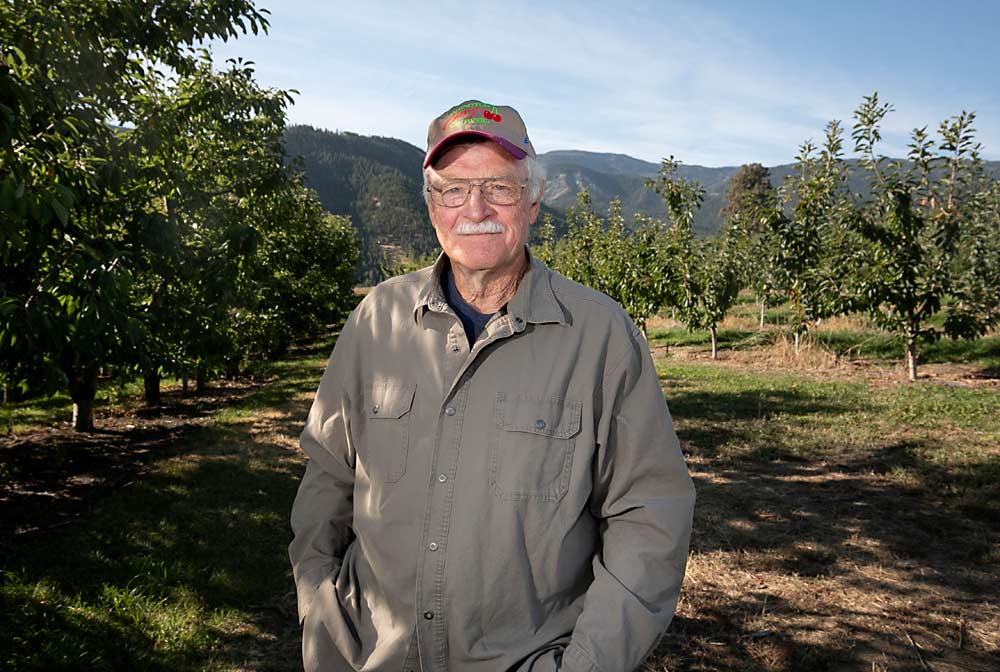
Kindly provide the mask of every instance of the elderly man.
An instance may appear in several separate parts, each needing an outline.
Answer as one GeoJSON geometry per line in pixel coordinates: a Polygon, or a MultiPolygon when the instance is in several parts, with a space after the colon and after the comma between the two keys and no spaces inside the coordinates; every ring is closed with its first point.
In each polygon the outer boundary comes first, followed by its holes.
{"type": "Polygon", "coordinates": [[[426,672],[634,670],[673,619],[687,556],[694,494],[646,343],[624,311],[611,299],[552,272],[529,255],[525,239],[540,209],[542,182],[525,126],[515,109],[468,100],[431,122],[424,166],[428,211],[443,252],[433,267],[389,280],[374,288],[348,319],[323,376],[300,443],[310,458],[291,513],[294,537],[289,550],[297,585],[305,669],[426,672]]]}

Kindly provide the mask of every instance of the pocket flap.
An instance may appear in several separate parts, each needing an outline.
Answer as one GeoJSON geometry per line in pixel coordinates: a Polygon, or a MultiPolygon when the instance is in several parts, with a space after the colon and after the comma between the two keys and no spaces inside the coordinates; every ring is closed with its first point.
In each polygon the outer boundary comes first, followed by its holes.
{"type": "Polygon", "coordinates": [[[575,435],[580,429],[582,402],[560,398],[534,398],[526,395],[508,396],[504,393],[497,393],[495,420],[498,427],[510,431],[525,432],[564,439],[575,435]]]}
{"type": "Polygon", "coordinates": [[[366,404],[366,411],[368,419],[398,419],[410,411],[415,391],[414,386],[394,381],[381,381],[373,384],[371,395],[366,404]]]}

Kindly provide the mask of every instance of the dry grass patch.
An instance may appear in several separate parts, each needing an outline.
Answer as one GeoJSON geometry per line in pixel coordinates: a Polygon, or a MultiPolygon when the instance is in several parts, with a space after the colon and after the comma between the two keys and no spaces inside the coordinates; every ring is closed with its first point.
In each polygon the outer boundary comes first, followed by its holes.
{"type": "Polygon", "coordinates": [[[656,357],[666,393],[699,492],[688,574],[675,623],[644,670],[728,670],[817,672],[821,670],[1000,670],[1000,488],[1000,423],[992,392],[923,385],[882,387],[862,378],[789,369],[777,360],[742,358],[739,352],[716,364],[678,356],[674,347],[656,357]]]}

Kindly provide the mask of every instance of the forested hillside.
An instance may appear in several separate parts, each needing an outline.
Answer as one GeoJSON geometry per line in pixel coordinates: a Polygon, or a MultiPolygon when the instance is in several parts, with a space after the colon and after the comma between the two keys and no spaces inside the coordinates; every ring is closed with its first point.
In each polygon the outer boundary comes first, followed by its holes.
{"type": "Polygon", "coordinates": [[[286,152],[291,161],[300,161],[308,185],[316,191],[324,207],[331,213],[349,215],[359,234],[362,246],[361,281],[370,285],[381,278],[380,268],[398,263],[401,254],[413,258],[433,252],[437,244],[421,194],[423,152],[409,143],[392,138],[363,136],[347,132],[332,132],[307,126],[290,126],[285,134],[286,152]]]}

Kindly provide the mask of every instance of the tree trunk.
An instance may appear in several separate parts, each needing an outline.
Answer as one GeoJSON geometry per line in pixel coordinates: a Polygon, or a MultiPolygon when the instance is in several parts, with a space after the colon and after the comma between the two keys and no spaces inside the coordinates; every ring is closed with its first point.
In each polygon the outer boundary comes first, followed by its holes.
{"type": "Polygon", "coordinates": [[[794,334],[794,352],[797,357],[799,355],[800,339],[800,332],[796,331],[794,334]]]}
{"type": "Polygon", "coordinates": [[[73,426],[76,431],[85,432],[90,432],[94,430],[94,402],[97,387],[98,371],[97,367],[90,366],[73,370],[69,376],[69,391],[73,404],[73,426]]]}
{"type": "Polygon", "coordinates": [[[908,380],[911,382],[917,382],[917,364],[916,341],[916,335],[910,335],[907,337],[906,354],[907,362],[908,380]]]}
{"type": "Polygon", "coordinates": [[[144,396],[146,405],[152,407],[159,406],[161,401],[160,390],[161,377],[158,371],[146,371],[143,376],[144,386],[144,396]]]}
{"type": "Polygon", "coordinates": [[[182,375],[182,396],[187,397],[189,393],[189,380],[188,375],[186,370],[182,375]]]}
{"type": "Polygon", "coordinates": [[[207,380],[204,368],[201,366],[196,367],[196,392],[200,393],[207,390],[207,380]]]}
{"type": "Polygon", "coordinates": [[[759,329],[763,330],[765,326],[765,300],[762,298],[760,302],[760,314],[759,329]]]}
{"type": "Polygon", "coordinates": [[[711,358],[716,361],[717,355],[718,350],[717,343],[717,329],[715,325],[710,327],[710,329],[712,350],[711,354],[711,358]]]}

